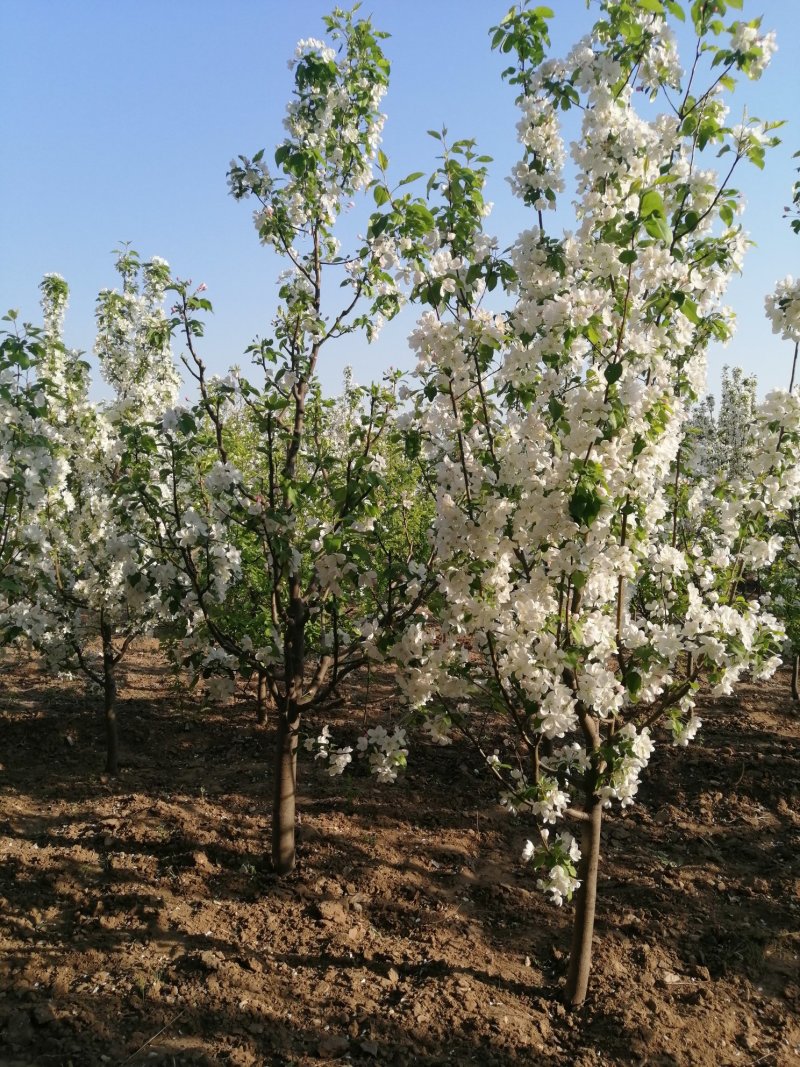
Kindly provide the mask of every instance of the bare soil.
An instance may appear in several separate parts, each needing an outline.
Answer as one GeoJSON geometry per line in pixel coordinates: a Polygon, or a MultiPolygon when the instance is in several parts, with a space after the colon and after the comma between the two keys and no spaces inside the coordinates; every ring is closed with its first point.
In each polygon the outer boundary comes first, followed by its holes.
{"type": "MultiPolygon", "coordinates": [[[[0,671],[0,1057],[2,1066],[117,1064],[309,1065],[336,1060],[359,1065],[668,1065],[788,1067],[800,1063],[800,815],[800,712],[790,704],[787,673],[703,712],[703,734],[688,750],[659,746],[633,810],[609,815],[605,828],[593,980],[585,1008],[569,1014],[560,1003],[572,910],[548,905],[519,859],[527,827],[503,813],[470,748],[414,743],[407,773],[393,786],[378,786],[361,770],[334,779],[308,757],[302,758],[298,870],[282,881],[271,875],[268,859],[271,729],[257,727],[252,692],[225,709],[204,709],[196,695],[181,690],[146,646],[128,659],[120,709],[123,767],[118,779],[104,777],[99,702],[75,682],[53,682],[27,659],[0,671]]],[[[339,736],[354,736],[362,720],[378,723],[397,702],[390,678],[371,678],[329,716],[339,736]]]]}

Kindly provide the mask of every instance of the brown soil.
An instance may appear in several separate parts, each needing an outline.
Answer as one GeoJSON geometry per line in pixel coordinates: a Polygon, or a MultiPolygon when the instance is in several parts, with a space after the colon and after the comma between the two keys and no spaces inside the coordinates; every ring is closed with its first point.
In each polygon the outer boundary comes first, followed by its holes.
{"type": "MultiPolygon", "coordinates": [[[[394,786],[377,786],[361,771],[333,780],[307,757],[303,758],[299,866],[290,878],[275,880],[267,862],[271,730],[256,727],[252,694],[226,709],[203,710],[196,696],[180,691],[146,648],[129,659],[120,720],[124,768],[116,781],[103,776],[102,730],[95,705],[76,682],[53,683],[29,661],[4,668],[0,680],[0,1065],[160,1064],[307,1065],[336,1060],[357,1064],[604,1065],[800,1065],[800,985],[799,714],[788,702],[788,675],[760,687],[743,685],[737,698],[706,712],[702,737],[687,750],[659,747],[634,809],[608,817],[604,837],[595,968],[586,1007],[568,1014],[560,1002],[571,909],[548,906],[518,859],[528,831],[500,811],[470,749],[414,743],[408,773],[394,786]]],[[[390,680],[374,680],[330,716],[340,735],[364,714],[374,723],[395,703],[390,680]]]]}

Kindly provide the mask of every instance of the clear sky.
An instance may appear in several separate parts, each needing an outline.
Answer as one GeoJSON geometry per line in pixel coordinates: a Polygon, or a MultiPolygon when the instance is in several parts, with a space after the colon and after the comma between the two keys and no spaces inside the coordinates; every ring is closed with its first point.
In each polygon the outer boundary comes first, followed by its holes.
{"type": "MultiPolygon", "coordinates": [[[[64,274],[72,289],[67,325],[67,343],[92,351],[94,300],[99,289],[116,283],[111,250],[127,240],[144,256],[163,255],[179,276],[206,283],[215,308],[203,349],[212,371],[224,373],[256,334],[267,335],[275,303],[277,260],[259,244],[248,206],[227,196],[225,176],[231,157],[275,146],[292,84],[287,62],[299,37],[322,36],[321,16],[334,5],[318,0],[137,0],[136,4],[115,0],[0,0],[0,33],[5,47],[0,79],[0,112],[5,164],[0,170],[0,226],[4,252],[0,265],[0,305],[19,308],[26,319],[38,319],[38,282],[46,271],[64,274]]],[[[531,220],[504,183],[516,157],[514,92],[500,81],[503,59],[490,51],[487,30],[505,14],[511,0],[373,0],[361,6],[392,37],[384,44],[393,67],[384,143],[395,176],[432,168],[437,147],[424,131],[446,124],[453,137],[476,137],[482,151],[494,157],[488,196],[496,205],[490,226],[506,246],[531,220]]],[[[781,217],[795,174],[792,153],[800,148],[800,0],[744,0],[743,18],[764,15],[764,27],[777,31],[779,50],[763,80],[736,93],[735,105],[761,118],[785,118],[782,146],[770,154],[764,173],[744,164],[737,185],[747,193],[746,226],[757,244],[729,294],[739,316],[739,331],[729,347],[712,351],[708,384],[713,388],[723,362],[757,373],[762,390],[787,383],[791,353],[772,335],[763,313],[763,297],[781,276],[800,273],[800,241],[781,217]]],[[[406,341],[413,320],[405,313],[370,347],[348,339],[329,351],[322,373],[326,388],[336,389],[349,362],[358,381],[368,381],[388,366],[412,367],[406,341]]],[[[552,54],[562,54],[593,20],[583,0],[548,0],[555,13],[552,54]]]]}

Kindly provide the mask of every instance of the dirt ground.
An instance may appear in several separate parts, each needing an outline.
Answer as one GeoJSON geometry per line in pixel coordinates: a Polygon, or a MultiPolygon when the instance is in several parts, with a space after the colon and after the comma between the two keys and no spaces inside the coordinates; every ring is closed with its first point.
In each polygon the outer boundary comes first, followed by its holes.
{"type": "MultiPolygon", "coordinates": [[[[659,746],[634,809],[609,816],[605,829],[593,980],[585,1008],[569,1014],[560,1003],[571,909],[548,906],[519,860],[527,828],[502,812],[470,749],[414,744],[407,773],[393,786],[377,786],[361,771],[333,780],[307,756],[302,759],[298,870],[284,881],[272,877],[267,860],[271,729],[256,726],[253,699],[246,695],[229,708],[204,710],[145,649],[129,659],[121,711],[123,768],[117,780],[106,779],[96,702],[75,682],[52,682],[31,661],[5,665],[0,671],[0,1059],[2,1066],[116,1064],[309,1065],[336,1060],[361,1065],[668,1065],[788,1067],[800,1063],[800,814],[800,714],[790,704],[786,674],[703,712],[704,730],[688,751],[659,746]]],[[[342,737],[354,722],[379,722],[395,701],[390,679],[372,679],[329,717],[342,737]]]]}

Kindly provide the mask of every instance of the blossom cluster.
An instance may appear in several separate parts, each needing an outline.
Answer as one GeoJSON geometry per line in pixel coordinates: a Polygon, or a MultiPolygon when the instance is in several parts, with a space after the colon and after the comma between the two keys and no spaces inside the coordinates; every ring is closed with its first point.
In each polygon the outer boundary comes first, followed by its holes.
{"type": "Polygon", "coordinates": [[[37,368],[40,386],[39,435],[46,444],[39,459],[21,452],[14,458],[41,487],[43,468],[58,476],[50,478],[35,510],[16,532],[17,544],[24,550],[25,594],[11,598],[3,606],[4,623],[40,651],[54,671],[82,672],[90,681],[101,685],[110,666],[104,657],[119,658],[133,637],[149,632],[164,615],[162,590],[156,573],[161,563],[156,552],[143,541],[136,511],[121,491],[120,463],[127,426],[153,417],[175,397],[178,378],[169,348],[163,302],[169,267],[161,259],[142,265],[135,254],[125,249],[116,260],[123,289],[103,291],[98,298],[96,355],[102,371],[113,391],[110,401],[90,401],[87,363],[64,343],[63,331],[68,289],[62,277],[48,274],[41,285],[44,323],[41,354],[37,368]],[[101,654],[94,642],[102,635],[105,651],[101,654]]]}
{"type": "MultiPolygon", "coordinates": [[[[355,751],[357,758],[364,758],[368,761],[369,769],[379,783],[386,784],[396,781],[399,771],[407,765],[408,741],[405,730],[397,725],[390,732],[380,725],[369,729],[357,739],[355,751]]],[[[353,760],[353,746],[336,747],[330,733],[330,728],[326,724],[318,736],[307,738],[304,743],[305,750],[315,753],[314,758],[325,760],[328,764],[329,776],[341,775],[353,760]]]]}
{"type": "Polygon", "coordinates": [[[766,311],[774,333],[780,334],[782,338],[796,343],[800,341],[800,283],[790,275],[778,283],[774,291],[768,295],[765,301],[766,311]]]}

